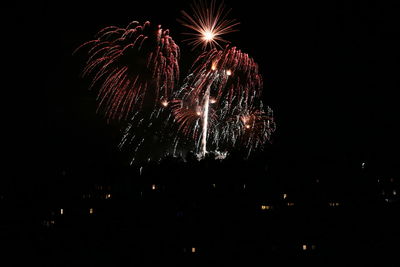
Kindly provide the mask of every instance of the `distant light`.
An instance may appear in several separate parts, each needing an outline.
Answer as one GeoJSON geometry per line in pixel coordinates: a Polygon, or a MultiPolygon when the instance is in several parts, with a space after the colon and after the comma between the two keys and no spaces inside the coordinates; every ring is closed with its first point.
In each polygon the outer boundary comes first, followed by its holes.
{"type": "Polygon", "coordinates": [[[307,250],[307,245],[303,244],[305,245],[302,245],[302,249],[305,250],[307,250]]]}
{"type": "Polygon", "coordinates": [[[334,207],[336,207],[340,205],[340,203],[336,202],[329,202],[329,206],[334,207]]]}
{"type": "Polygon", "coordinates": [[[246,129],[249,129],[250,127],[249,123],[248,125],[247,123],[245,126],[246,129]]]}
{"type": "Polygon", "coordinates": [[[246,189],[246,184],[243,184],[243,189],[246,189]]]}
{"type": "Polygon", "coordinates": [[[213,188],[217,187],[216,186],[215,182],[213,185],[212,183],[213,188]]]}
{"type": "Polygon", "coordinates": [[[294,206],[296,204],[292,202],[288,202],[287,205],[288,206],[294,206]]]}
{"type": "Polygon", "coordinates": [[[156,185],[154,183],[152,186],[152,190],[156,190],[156,185]]]}
{"type": "Polygon", "coordinates": [[[191,250],[192,253],[195,253],[196,252],[196,248],[194,247],[192,247],[191,250]]]}
{"type": "Polygon", "coordinates": [[[64,213],[64,209],[62,207],[60,210],[60,215],[63,215],[64,213]]]}
{"type": "Polygon", "coordinates": [[[89,198],[87,199],[91,198],[91,194],[83,194],[82,197],[84,199],[89,198]]]}
{"type": "Polygon", "coordinates": [[[393,195],[397,195],[397,194],[396,190],[393,190],[393,195]]]}
{"type": "Polygon", "coordinates": [[[215,98],[211,98],[210,101],[211,105],[212,104],[216,103],[216,99],[215,98]]]}
{"type": "Polygon", "coordinates": [[[216,69],[216,65],[213,63],[211,67],[211,70],[215,71],[216,69]]]}
{"type": "Polygon", "coordinates": [[[364,161],[361,165],[362,169],[364,169],[366,164],[364,161]]]}
{"type": "Polygon", "coordinates": [[[285,192],[283,195],[283,199],[286,199],[287,198],[287,194],[285,192]]]}
{"type": "Polygon", "coordinates": [[[89,209],[89,214],[94,214],[94,209],[92,208],[89,209]]]}
{"type": "Polygon", "coordinates": [[[273,208],[273,206],[269,205],[261,205],[261,210],[272,210],[273,208]]]}
{"type": "Polygon", "coordinates": [[[195,113],[199,116],[202,114],[200,113],[202,112],[198,111],[195,113]]]}
{"type": "Polygon", "coordinates": [[[231,71],[232,70],[227,70],[226,73],[227,76],[230,76],[232,74],[231,71]]]}
{"type": "Polygon", "coordinates": [[[111,197],[111,194],[106,194],[105,198],[108,199],[112,198],[111,197]]]}

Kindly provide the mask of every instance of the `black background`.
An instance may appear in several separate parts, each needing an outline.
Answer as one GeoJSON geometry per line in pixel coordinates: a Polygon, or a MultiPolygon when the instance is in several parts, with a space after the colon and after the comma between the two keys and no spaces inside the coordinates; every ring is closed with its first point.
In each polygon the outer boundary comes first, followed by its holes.
{"type": "MultiPolygon", "coordinates": [[[[370,176],[398,177],[398,111],[400,23],[400,5],[394,1],[264,1],[224,1],[232,9],[231,17],[240,21],[239,32],[226,35],[227,39],[254,58],[259,65],[264,79],[264,102],[274,110],[277,127],[273,141],[256,161],[263,169],[266,161],[270,163],[277,177],[292,184],[320,173],[328,179],[357,184],[358,180],[349,175],[364,162],[372,170],[370,176]]],[[[29,237],[42,235],[36,229],[37,211],[43,211],[53,199],[50,194],[59,182],[61,173],[72,173],[67,184],[71,187],[82,188],[88,184],[99,182],[98,177],[108,176],[108,182],[119,183],[114,178],[120,174],[119,170],[128,168],[129,156],[118,151],[117,146],[121,135],[118,125],[106,123],[103,117],[96,113],[96,92],[88,90],[89,81],[79,77],[85,59],[83,54],[72,56],[74,49],[86,40],[90,40],[98,30],[110,25],[124,26],[133,20],[143,21],[149,20],[171,30],[171,35],[182,49],[181,64],[182,78],[186,73],[195,55],[184,42],[181,33],[186,30],[176,21],[182,9],[189,10],[189,1],[117,1],[104,2],[96,1],[49,1],[34,3],[15,2],[4,7],[2,19],[4,27],[2,37],[5,70],[3,91],[12,95],[3,98],[4,130],[11,137],[4,138],[6,162],[5,176],[1,179],[2,195],[13,200],[18,210],[27,212],[32,216],[18,214],[16,220],[8,219],[18,211],[5,212],[3,222],[16,226],[6,240],[12,240],[15,233],[26,232],[29,237]]],[[[33,248],[39,242],[32,237],[33,248]]],[[[365,222],[363,217],[356,222],[365,222]]],[[[16,240],[13,247],[19,247],[16,240]]]]}

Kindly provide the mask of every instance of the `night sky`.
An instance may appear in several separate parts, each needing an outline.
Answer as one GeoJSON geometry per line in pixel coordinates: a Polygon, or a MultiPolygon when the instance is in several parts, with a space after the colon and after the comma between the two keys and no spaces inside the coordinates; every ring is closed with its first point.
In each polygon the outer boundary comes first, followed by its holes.
{"type": "MultiPolygon", "coordinates": [[[[399,118],[398,101],[400,58],[400,3],[395,1],[292,1],[262,1],[251,0],[241,1],[226,0],[226,6],[232,9],[230,16],[240,21],[239,32],[228,34],[226,39],[252,57],[259,65],[264,81],[263,101],[273,109],[277,127],[271,143],[258,158],[267,160],[287,179],[299,179],[297,174],[327,172],[332,179],[365,162],[376,173],[388,176],[398,176],[399,118]]],[[[130,161],[130,154],[119,152],[117,147],[121,136],[120,127],[117,123],[107,124],[101,114],[96,114],[96,90],[88,91],[90,81],[79,76],[86,58],[83,54],[71,55],[76,47],[90,39],[101,29],[109,25],[124,26],[134,20],[142,22],[148,20],[170,30],[170,34],[181,49],[181,79],[185,76],[198,51],[191,52],[181,33],[187,31],[175,20],[181,17],[180,10],[189,10],[190,1],[125,1],[116,0],[107,2],[95,1],[46,1],[36,4],[14,3],[4,9],[2,19],[6,21],[3,37],[8,36],[4,49],[8,65],[5,77],[10,81],[13,97],[2,100],[11,103],[4,114],[12,114],[11,119],[4,129],[12,135],[6,141],[12,147],[6,152],[13,161],[11,172],[1,181],[9,195],[20,191],[32,196],[44,189],[54,173],[83,172],[80,178],[113,169],[126,168],[130,161]],[[34,72],[34,79],[28,78],[34,72]]]]}

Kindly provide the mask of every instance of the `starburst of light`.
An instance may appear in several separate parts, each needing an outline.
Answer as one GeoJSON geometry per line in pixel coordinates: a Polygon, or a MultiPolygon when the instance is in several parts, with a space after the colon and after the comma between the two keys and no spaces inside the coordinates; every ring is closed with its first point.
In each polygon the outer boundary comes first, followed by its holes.
{"type": "Polygon", "coordinates": [[[214,0],[213,0],[208,4],[204,1],[200,0],[194,3],[191,7],[193,13],[193,17],[184,11],[181,11],[183,16],[182,20],[178,20],[182,25],[192,30],[194,32],[184,33],[186,35],[190,37],[185,40],[186,41],[195,48],[201,45],[203,49],[221,47],[221,43],[229,43],[222,36],[226,34],[238,31],[235,27],[240,24],[234,19],[227,19],[227,15],[229,14],[230,10],[225,9],[223,2],[217,6],[214,0]]]}

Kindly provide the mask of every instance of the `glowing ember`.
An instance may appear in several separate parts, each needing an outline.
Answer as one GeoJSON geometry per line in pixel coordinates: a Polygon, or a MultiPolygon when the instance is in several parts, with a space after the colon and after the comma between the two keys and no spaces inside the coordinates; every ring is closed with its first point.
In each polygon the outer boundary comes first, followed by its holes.
{"type": "Polygon", "coordinates": [[[166,101],[162,101],[161,103],[163,107],[167,107],[168,106],[168,102],[166,101]]]}

